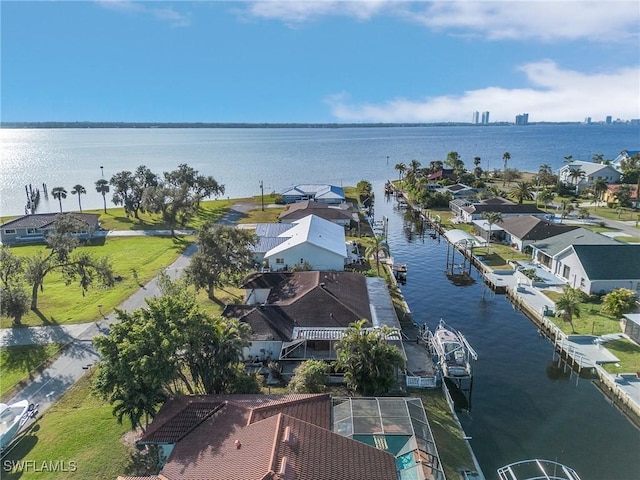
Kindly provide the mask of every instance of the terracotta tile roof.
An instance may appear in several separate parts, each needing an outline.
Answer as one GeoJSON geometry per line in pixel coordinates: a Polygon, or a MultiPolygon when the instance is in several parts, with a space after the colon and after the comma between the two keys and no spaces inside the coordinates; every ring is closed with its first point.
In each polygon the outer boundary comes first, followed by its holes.
{"type": "MultiPolygon", "coordinates": [[[[175,422],[181,406],[184,411],[199,405],[223,405],[217,413],[204,419],[181,440],[177,442],[158,479],[181,480],[321,480],[390,480],[397,479],[395,459],[391,454],[329,431],[332,399],[327,394],[311,395],[210,395],[179,397],[168,402],[152,423],[175,422]]],[[[138,480],[157,480],[151,477],[138,480]]],[[[156,433],[163,428],[154,428],[156,433]]]]}
{"type": "Polygon", "coordinates": [[[162,480],[163,476],[118,476],[116,480],[162,480]]]}

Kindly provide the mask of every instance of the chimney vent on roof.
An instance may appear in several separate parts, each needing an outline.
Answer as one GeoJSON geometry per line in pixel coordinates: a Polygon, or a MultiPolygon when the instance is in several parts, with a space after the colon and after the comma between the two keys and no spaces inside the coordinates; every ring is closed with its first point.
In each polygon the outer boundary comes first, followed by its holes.
{"type": "Polygon", "coordinates": [[[322,288],[326,288],[324,287],[326,286],[324,282],[322,282],[318,285],[322,288]]]}
{"type": "Polygon", "coordinates": [[[242,445],[240,441],[236,439],[234,443],[234,444],[236,448],[236,449],[240,449],[242,445]]]}
{"type": "Polygon", "coordinates": [[[283,440],[282,438],[283,443],[289,445],[291,442],[291,430],[290,426],[287,426],[284,431],[283,440]]]}

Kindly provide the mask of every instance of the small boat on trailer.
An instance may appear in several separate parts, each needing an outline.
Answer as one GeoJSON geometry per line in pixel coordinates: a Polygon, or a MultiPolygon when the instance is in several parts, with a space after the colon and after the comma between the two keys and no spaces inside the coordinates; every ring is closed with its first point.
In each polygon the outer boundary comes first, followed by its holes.
{"type": "Polygon", "coordinates": [[[10,443],[29,417],[30,405],[26,399],[9,405],[0,402],[0,450],[4,450],[10,443]]]}
{"type": "Polygon", "coordinates": [[[471,378],[472,374],[471,360],[477,360],[477,355],[475,351],[460,332],[450,327],[441,319],[438,326],[433,333],[432,338],[432,343],[434,351],[438,358],[443,377],[454,379],[471,378]]]}

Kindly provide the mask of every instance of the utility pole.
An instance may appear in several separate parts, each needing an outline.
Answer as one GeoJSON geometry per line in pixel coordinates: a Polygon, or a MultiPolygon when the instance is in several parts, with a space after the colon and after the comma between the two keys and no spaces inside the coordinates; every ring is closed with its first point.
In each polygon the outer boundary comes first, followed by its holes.
{"type": "Polygon", "coordinates": [[[262,179],[259,183],[261,190],[261,210],[264,211],[264,187],[262,179]]]}

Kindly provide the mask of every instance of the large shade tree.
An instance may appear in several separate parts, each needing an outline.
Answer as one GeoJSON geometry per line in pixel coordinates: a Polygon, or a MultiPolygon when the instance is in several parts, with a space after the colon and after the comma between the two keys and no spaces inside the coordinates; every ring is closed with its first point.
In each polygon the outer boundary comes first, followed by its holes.
{"type": "Polygon", "coordinates": [[[350,326],[336,346],[337,353],[336,368],[344,372],[346,382],[349,388],[364,395],[377,395],[387,393],[397,382],[397,374],[405,365],[404,357],[397,347],[389,343],[388,338],[393,335],[400,335],[397,331],[387,326],[374,329],[366,329],[366,319],[361,319],[350,326]]]}
{"type": "Polygon", "coordinates": [[[258,240],[251,231],[213,223],[209,223],[201,228],[198,234],[198,251],[193,257],[185,272],[187,280],[198,289],[205,288],[210,299],[214,299],[215,288],[219,287],[237,280],[248,272],[253,266],[253,247],[258,240]]]}
{"type": "Polygon", "coordinates": [[[128,312],[116,310],[116,315],[119,321],[112,326],[108,335],[94,338],[94,342],[101,357],[94,382],[94,390],[114,406],[113,412],[121,423],[125,417],[129,419],[133,427],[144,427],[155,414],[167,397],[184,391],[193,394],[243,393],[256,392],[257,381],[245,372],[241,360],[243,346],[248,345],[249,327],[236,320],[210,316],[199,307],[194,293],[181,281],[173,282],[164,274],[158,282],[163,295],[147,300],[147,307],[128,312]],[[245,377],[250,377],[254,380],[247,383],[245,377]],[[251,385],[249,392],[245,385],[251,385]]]}

